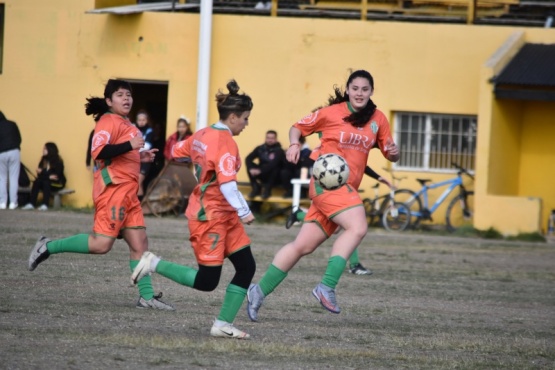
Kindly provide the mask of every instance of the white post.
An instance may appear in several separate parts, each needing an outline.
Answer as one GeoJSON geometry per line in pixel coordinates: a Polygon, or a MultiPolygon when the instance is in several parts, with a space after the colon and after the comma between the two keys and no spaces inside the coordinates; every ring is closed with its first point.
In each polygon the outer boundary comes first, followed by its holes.
{"type": "Polygon", "coordinates": [[[195,128],[197,131],[207,126],[208,114],[209,91],[210,73],[211,47],[212,12],[213,4],[213,0],[201,0],[200,19],[199,44],[198,76],[197,81],[197,107],[196,126],[195,128]]]}
{"type": "Polygon", "coordinates": [[[299,209],[300,205],[301,191],[301,187],[302,185],[306,185],[310,183],[310,179],[305,178],[305,179],[300,178],[302,179],[293,179],[290,181],[293,186],[292,206],[292,210],[293,212],[299,209]]]}

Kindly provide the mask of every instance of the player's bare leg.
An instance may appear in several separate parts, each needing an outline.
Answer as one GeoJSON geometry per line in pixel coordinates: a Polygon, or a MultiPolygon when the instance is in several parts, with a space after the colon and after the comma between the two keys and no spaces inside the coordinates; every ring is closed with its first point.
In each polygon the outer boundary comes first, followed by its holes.
{"type": "Polygon", "coordinates": [[[279,250],[271,263],[283,271],[287,272],[292,269],[297,262],[304,256],[310,254],[322,243],[327,239],[327,237],[320,227],[315,223],[311,222],[307,222],[302,225],[298,235],[293,242],[288,243],[279,250]]]}
{"type": "Polygon", "coordinates": [[[47,259],[51,254],[66,253],[97,254],[104,254],[110,251],[114,242],[113,238],[95,235],[83,234],[78,234],[66,238],[55,240],[51,240],[43,236],[39,238],[31,252],[29,259],[29,270],[32,271],[41,263],[47,259]]]}
{"type": "Polygon", "coordinates": [[[340,313],[340,309],[337,303],[335,289],[346,266],[347,260],[358,246],[366,234],[367,230],[367,225],[365,215],[364,207],[355,207],[340,213],[332,220],[345,230],[339,236],[334,243],[329,261],[324,275],[321,282],[313,289],[313,294],[325,309],[333,313],[340,313]]]}
{"type": "MultiPolygon", "coordinates": [[[[148,237],[144,228],[130,228],[122,230],[122,235],[129,247],[130,251],[130,268],[133,273],[144,253],[148,251],[148,237]]],[[[151,277],[152,276],[148,275],[140,279],[137,283],[139,290],[140,296],[136,306],[138,308],[148,308],[166,310],[175,310],[173,306],[160,300],[163,294],[154,295],[154,291],[152,286],[151,277]]]]}
{"type": "Polygon", "coordinates": [[[264,298],[274,290],[285,278],[289,270],[299,261],[302,256],[312,253],[317,247],[328,238],[317,224],[309,222],[302,225],[300,231],[295,240],[281,248],[275,256],[272,263],[258,284],[251,284],[248,290],[247,297],[247,312],[251,321],[258,321],[258,312],[263,302],[264,298]]]}

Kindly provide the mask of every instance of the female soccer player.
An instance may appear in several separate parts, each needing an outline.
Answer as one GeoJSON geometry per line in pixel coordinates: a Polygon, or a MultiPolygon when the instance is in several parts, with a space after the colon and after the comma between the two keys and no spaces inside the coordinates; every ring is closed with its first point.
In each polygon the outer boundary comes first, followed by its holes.
{"type": "Polygon", "coordinates": [[[227,84],[228,94],[218,92],[216,98],[220,121],[195,133],[192,137],[177,143],[172,150],[173,158],[180,159],[189,158],[193,163],[199,184],[193,189],[186,212],[190,234],[190,239],[199,267],[195,269],[163,260],[149,252],[145,253],[132,274],[131,279],[133,283],[152,272],[156,272],[180,284],[202,291],[213,291],[219,283],[223,262],[226,257],[230,260],[236,271],[235,275],[228,286],[220,312],[211,329],[210,334],[215,337],[249,339],[248,334],[234,327],[233,322],[244,300],[256,268],[250,245],[250,241],[241,222],[248,225],[254,221],[254,217],[242,195],[237,188],[236,175],[241,165],[238,148],[232,136],[239,135],[248,124],[248,119],[253,106],[251,98],[245,94],[238,94],[239,87],[233,79],[227,84]]]}
{"type": "MultiPolygon", "coordinates": [[[[358,247],[351,255],[349,259],[349,273],[357,275],[372,275],[372,271],[362,265],[359,259],[358,252],[358,247]]],[[[289,215],[286,221],[285,229],[289,229],[295,222],[304,222],[307,213],[299,209],[297,209],[289,215]]],[[[370,167],[366,165],[364,173],[370,177],[382,183],[387,185],[388,187],[393,188],[393,185],[389,181],[378,174],[370,167]]],[[[337,233],[340,229],[335,232],[337,233]]]]}
{"type": "Polygon", "coordinates": [[[287,160],[294,163],[299,159],[299,137],[316,133],[320,133],[320,154],[337,153],[347,161],[350,169],[350,174],[346,185],[331,191],[324,190],[312,180],[309,186],[309,195],[312,201],[304,222],[295,240],[281,248],[275,256],[272,263],[258,284],[252,284],[248,291],[247,314],[252,321],[258,321],[258,312],[264,300],[286,277],[288,273],[303,256],[311,253],[323,243],[339,227],[345,229],[334,242],[326,270],[322,280],[314,289],[312,293],[325,309],[333,313],[341,313],[336,300],[335,289],[349,257],[358,246],[367,232],[367,222],[362,201],[357,191],[364,173],[370,149],[377,144],[385,158],[396,162],[399,158],[399,151],[391,136],[388,120],[370,99],[374,90],[373,77],[366,70],[359,70],[352,73],[347,80],[345,94],[335,87],[335,96],[330,97],[329,106],[312,113],[293,125],[289,132],[290,144],[286,154],[287,160]]]}
{"type": "MultiPolygon", "coordinates": [[[[32,271],[52,254],[65,253],[105,254],[110,251],[117,237],[123,238],[130,248],[130,269],[134,269],[143,253],[148,250],[148,242],[143,214],[137,195],[140,162],[153,162],[156,149],[140,151],[145,142],[139,131],[127,118],[133,103],[131,86],[127,81],[110,79],[105,85],[104,98],[92,97],[87,99],[86,115],[94,115],[96,123],[91,152],[98,169],[94,174],[93,197],[95,208],[93,234],[80,234],[58,240],[51,240],[43,236],[39,238],[29,257],[29,270],[32,271]]],[[[160,300],[161,295],[154,295],[150,277],[146,277],[138,283],[140,296],[136,308],[150,308],[166,310],[175,310],[172,306],[160,300]]]]}

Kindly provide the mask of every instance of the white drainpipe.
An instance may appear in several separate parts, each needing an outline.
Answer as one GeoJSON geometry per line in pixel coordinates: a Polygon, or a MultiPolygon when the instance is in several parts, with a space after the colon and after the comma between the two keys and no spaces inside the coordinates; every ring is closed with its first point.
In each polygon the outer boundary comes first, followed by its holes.
{"type": "Polygon", "coordinates": [[[213,0],[201,0],[200,17],[199,48],[198,73],[197,84],[197,113],[195,130],[197,131],[207,126],[208,114],[209,91],[210,73],[211,49],[211,40],[212,18],[213,0]]]}

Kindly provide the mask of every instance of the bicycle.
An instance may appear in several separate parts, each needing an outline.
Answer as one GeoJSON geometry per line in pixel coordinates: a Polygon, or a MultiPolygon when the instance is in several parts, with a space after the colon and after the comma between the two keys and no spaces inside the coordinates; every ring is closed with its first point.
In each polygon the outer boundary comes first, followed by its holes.
{"type": "MultiPolygon", "coordinates": [[[[379,221],[379,226],[383,226],[387,231],[402,231],[409,227],[410,223],[410,209],[405,204],[395,201],[395,194],[397,191],[395,187],[391,188],[389,193],[381,196],[379,194],[379,190],[380,183],[375,184],[372,188],[375,194],[373,199],[367,198],[363,199],[368,225],[373,226],[379,221]]],[[[398,183],[407,177],[399,178],[392,175],[392,183],[398,183]]]]}
{"type": "MultiPolygon", "coordinates": [[[[407,205],[410,210],[411,220],[412,227],[417,227],[422,220],[432,220],[432,215],[446,199],[455,188],[459,187],[459,194],[451,200],[447,208],[445,218],[447,230],[453,232],[463,226],[472,225],[474,209],[474,192],[465,188],[462,177],[463,173],[473,179],[474,177],[469,171],[454,163],[451,164],[457,169],[457,177],[435,183],[429,183],[433,180],[427,179],[415,179],[421,184],[422,188],[413,195],[406,199],[401,200],[396,198],[397,201],[401,201],[407,205]],[[430,207],[428,197],[428,190],[438,188],[444,186],[449,186],[430,207]]],[[[407,191],[403,193],[408,195],[409,189],[401,189],[407,191]]]]}

